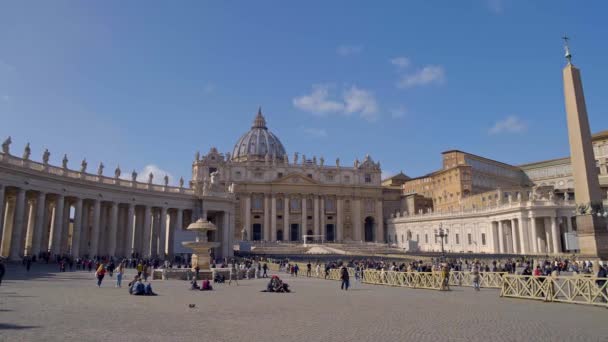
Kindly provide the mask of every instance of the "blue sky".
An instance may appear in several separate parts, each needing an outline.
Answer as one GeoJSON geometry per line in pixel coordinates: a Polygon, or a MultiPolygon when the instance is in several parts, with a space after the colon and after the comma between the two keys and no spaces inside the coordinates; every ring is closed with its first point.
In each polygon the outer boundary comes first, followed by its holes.
{"type": "Polygon", "coordinates": [[[124,173],[154,165],[176,178],[190,179],[190,166],[196,149],[205,152],[213,145],[223,152],[231,151],[236,140],[247,131],[260,104],[271,130],[281,139],[290,157],[296,152],[349,164],[368,153],[390,174],[401,170],[414,177],[439,168],[443,150],[460,149],[513,164],[517,164],[569,155],[561,78],[564,62],[561,35],[570,35],[574,62],[582,71],[592,132],[608,129],[608,45],[607,2],[590,0],[576,6],[572,1],[475,0],[467,1],[315,1],[297,2],[262,1],[37,1],[4,1],[0,7],[0,137],[13,136],[12,152],[20,155],[26,142],[31,142],[33,157],[39,161],[44,148],[51,150],[51,161],[58,165],[66,152],[74,169],[85,156],[93,169],[102,160],[109,175],[119,163],[124,173]]]}

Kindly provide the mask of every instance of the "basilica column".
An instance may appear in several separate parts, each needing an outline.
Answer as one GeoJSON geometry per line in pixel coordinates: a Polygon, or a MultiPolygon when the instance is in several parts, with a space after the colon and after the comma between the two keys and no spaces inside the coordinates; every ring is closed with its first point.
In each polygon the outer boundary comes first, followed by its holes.
{"type": "Polygon", "coordinates": [[[45,218],[46,193],[40,192],[36,201],[36,215],[35,220],[34,231],[32,240],[32,244],[31,255],[35,255],[38,256],[41,247],[42,237],[44,233],[43,229],[45,218]]]}
{"type": "Polygon", "coordinates": [[[50,250],[52,255],[59,255],[61,252],[61,236],[63,232],[63,223],[64,203],[65,199],[63,195],[57,194],[55,201],[56,203],[55,207],[53,225],[52,237],[50,250]]]}
{"type": "Polygon", "coordinates": [[[125,245],[125,256],[131,256],[135,251],[134,247],[135,233],[135,205],[132,203],[128,203],[127,212],[127,227],[126,225],[127,233],[127,237],[125,245]]]}
{"type": "Polygon", "coordinates": [[[152,215],[150,206],[145,206],[144,212],[143,225],[143,241],[142,254],[144,258],[149,258],[151,255],[151,235],[152,231],[151,222],[152,215]]]}
{"type": "Polygon", "coordinates": [[[289,197],[286,193],[283,200],[284,201],[283,210],[283,216],[284,236],[287,236],[289,241],[291,241],[292,235],[291,237],[290,222],[289,223],[290,216],[289,201],[289,197]]]}
{"type": "MultiPolygon", "coordinates": [[[[271,241],[277,241],[277,225],[276,218],[277,214],[276,199],[276,195],[272,193],[271,198],[271,241]]],[[[282,236],[285,237],[285,235],[282,236]]]]}
{"type": "Polygon", "coordinates": [[[383,224],[384,224],[383,217],[383,211],[382,200],[377,200],[375,205],[376,227],[375,238],[375,242],[384,242],[384,232],[383,234],[384,229],[383,224]]]}
{"type": "Polygon", "coordinates": [[[567,228],[568,232],[572,232],[573,231],[572,222],[572,218],[568,216],[566,217],[567,223],[567,228]]]}
{"type": "Polygon", "coordinates": [[[504,254],[506,249],[505,250],[505,245],[504,232],[503,221],[501,220],[499,221],[498,222],[498,237],[499,253],[504,254]]]}
{"type": "Polygon", "coordinates": [[[343,238],[343,200],[341,197],[337,197],[336,202],[337,202],[336,215],[336,238],[337,242],[342,242],[343,238]]]}
{"type": "Polygon", "coordinates": [[[320,204],[320,218],[319,216],[320,233],[322,236],[322,240],[325,241],[327,237],[326,235],[327,231],[326,227],[326,223],[325,202],[325,197],[321,196],[319,200],[320,204]]]}
{"type": "Polygon", "coordinates": [[[2,236],[4,229],[4,224],[5,194],[5,187],[1,185],[0,186],[0,243],[1,241],[2,236]]]}
{"type": "Polygon", "coordinates": [[[558,254],[556,253],[561,253],[561,243],[559,231],[556,220],[556,216],[552,216],[550,219],[551,223],[551,229],[553,248],[553,253],[558,254]]]}
{"type": "Polygon", "coordinates": [[[532,234],[532,238],[531,245],[532,246],[531,251],[534,253],[540,253],[538,241],[538,233],[536,225],[536,218],[531,216],[530,221],[530,229],[532,234]]]}
{"type": "Polygon", "coordinates": [[[270,241],[270,197],[266,194],[264,197],[264,219],[263,234],[263,238],[262,240],[266,241],[270,241]]]}
{"type": "Polygon", "coordinates": [[[308,234],[307,229],[307,198],[305,194],[304,193],[301,197],[301,229],[302,235],[308,234]]]}
{"type": "Polygon", "coordinates": [[[116,253],[117,238],[118,222],[118,203],[112,201],[110,209],[110,227],[108,235],[108,254],[110,257],[114,257],[116,253]]]}
{"type": "Polygon", "coordinates": [[[319,218],[319,197],[318,195],[314,195],[314,202],[313,206],[314,206],[313,212],[313,216],[314,234],[316,235],[320,235],[319,218]]]}
{"type": "Polygon", "coordinates": [[[167,228],[167,208],[162,206],[160,213],[160,225],[159,248],[159,257],[165,259],[168,253],[167,248],[167,241],[169,240],[168,235],[169,230],[167,228]]]}
{"type": "Polygon", "coordinates": [[[251,194],[247,194],[245,198],[245,202],[244,217],[244,222],[246,234],[247,240],[251,241],[252,240],[251,229],[251,194]]]}
{"type": "Polygon", "coordinates": [[[362,241],[362,237],[361,206],[361,199],[357,198],[353,198],[352,202],[352,212],[351,210],[352,217],[352,221],[351,219],[353,230],[353,241],[362,241]]]}
{"type": "Polygon", "coordinates": [[[99,238],[100,232],[100,225],[101,205],[101,201],[95,198],[93,206],[93,220],[92,218],[93,223],[91,231],[90,242],[90,258],[98,255],[99,238]]]}
{"type": "Polygon", "coordinates": [[[81,235],[83,216],[82,214],[83,202],[81,198],[77,198],[74,206],[75,208],[74,215],[73,230],[71,250],[71,255],[75,258],[79,258],[80,254],[81,235]]]}
{"type": "MultiPolygon", "coordinates": [[[[510,220],[511,224],[511,230],[512,238],[513,252],[514,254],[518,253],[517,234],[517,223],[516,219],[512,219],[510,220]]],[[[520,248],[524,248],[522,247],[520,246],[520,248]]]]}

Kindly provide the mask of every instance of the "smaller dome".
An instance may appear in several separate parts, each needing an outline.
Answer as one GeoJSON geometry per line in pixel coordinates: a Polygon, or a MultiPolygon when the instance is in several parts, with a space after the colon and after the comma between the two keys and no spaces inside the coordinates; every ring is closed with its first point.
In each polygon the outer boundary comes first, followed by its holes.
{"type": "Polygon", "coordinates": [[[279,161],[283,161],[286,154],[285,149],[279,139],[273,133],[269,131],[266,125],[266,121],[262,113],[260,108],[253,122],[251,130],[244,134],[236,143],[232,154],[231,160],[236,162],[245,161],[264,161],[267,155],[270,159],[275,158],[279,161]]]}

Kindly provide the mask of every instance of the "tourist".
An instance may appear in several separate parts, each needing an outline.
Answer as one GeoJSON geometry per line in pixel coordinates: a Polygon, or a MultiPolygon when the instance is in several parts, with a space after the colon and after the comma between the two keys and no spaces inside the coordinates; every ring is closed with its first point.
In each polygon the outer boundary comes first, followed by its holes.
{"type": "Polygon", "coordinates": [[[25,263],[26,269],[26,271],[29,272],[31,267],[32,261],[32,259],[28,257],[27,257],[25,262],[26,264],[25,263]]]}
{"type": "Polygon", "coordinates": [[[267,263],[264,263],[263,268],[262,266],[263,270],[263,276],[261,277],[266,278],[268,277],[267,273],[268,267],[267,263]]]}
{"type": "Polygon", "coordinates": [[[312,270],[312,266],[310,262],[308,262],[307,265],[307,271],[306,276],[309,277],[311,276],[312,270]]]}
{"type": "Polygon", "coordinates": [[[137,265],[136,270],[137,268],[137,276],[140,277],[141,277],[143,270],[143,266],[144,268],[142,261],[140,261],[137,265]]]}
{"type": "Polygon", "coordinates": [[[444,291],[448,291],[450,290],[449,286],[449,282],[450,270],[447,264],[446,264],[442,267],[441,272],[441,285],[440,290],[444,291]]]}
{"type": "Polygon", "coordinates": [[[124,273],[124,262],[121,262],[118,266],[116,270],[116,276],[117,274],[116,283],[116,287],[119,288],[121,287],[122,278],[124,273]]]}
{"type": "Polygon", "coordinates": [[[157,296],[157,294],[153,292],[151,285],[151,283],[147,283],[145,286],[144,293],[145,296],[157,296]]]}
{"type": "Polygon", "coordinates": [[[200,291],[209,291],[213,290],[213,289],[209,281],[210,280],[203,280],[202,285],[200,288],[200,291]]]}
{"type": "Polygon", "coordinates": [[[100,287],[101,285],[106,272],[105,265],[102,263],[101,262],[96,272],[97,282],[97,286],[100,287]]]}
{"type": "Polygon", "coordinates": [[[606,279],[608,276],[608,265],[601,265],[597,274],[597,278],[596,283],[598,287],[600,290],[601,298],[601,302],[606,302],[607,300],[607,290],[605,285],[606,283],[606,279]]]}
{"type": "Polygon", "coordinates": [[[349,286],[349,275],[348,268],[345,266],[344,265],[341,269],[341,275],[340,279],[342,280],[341,287],[342,290],[348,290],[349,286]]]}
{"type": "Polygon", "coordinates": [[[146,286],[143,283],[141,278],[137,277],[136,278],[131,284],[130,289],[129,291],[131,295],[145,295],[146,286]]]}
{"type": "Polygon", "coordinates": [[[145,263],[143,266],[143,278],[146,283],[148,278],[149,277],[149,273],[150,267],[148,263],[145,263]]]}
{"type": "Polygon", "coordinates": [[[299,269],[299,265],[296,263],[293,267],[293,273],[295,276],[296,278],[298,275],[299,269]]]}
{"type": "Polygon", "coordinates": [[[319,263],[317,261],[317,264],[315,270],[315,276],[318,278],[320,275],[320,269],[321,267],[319,263]]]}
{"type": "Polygon", "coordinates": [[[479,267],[477,263],[474,263],[471,270],[473,286],[476,291],[479,291],[480,289],[480,274],[479,267]]]}
{"type": "Polygon", "coordinates": [[[227,284],[231,285],[233,278],[237,286],[238,286],[238,276],[239,270],[237,270],[236,265],[236,261],[232,261],[234,262],[232,263],[229,275],[229,283],[227,284]]]}

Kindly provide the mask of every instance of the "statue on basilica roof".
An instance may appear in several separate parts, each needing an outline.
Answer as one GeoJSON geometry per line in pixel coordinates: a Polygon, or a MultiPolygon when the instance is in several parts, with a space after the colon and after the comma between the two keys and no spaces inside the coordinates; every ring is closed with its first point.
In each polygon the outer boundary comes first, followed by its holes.
{"type": "Polygon", "coordinates": [[[81,173],[85,173],[87,168],[87,164],[86,159],[87,158],[83,159],[81,163],[81,167],[80,171],[81,173]]]}
{"type": "Polygon", "coordinates": [[[50,156],[50,153],[48,149],[44,149],[46,150],[43,153],[43,158],[42,156],[43,164],[46,165],[49,163],[50,156]]]}
{"type": "Polygon", "coordinates": [[[2,143],[2,150],[4,154],[9,154],[10,150],[10,145],[12,142],[12,140],[10,136],[2,143]]]}
{"type": "Polygon", "coordinates": [[[64,154],[64,156],[62,162],[62,167],[65,169],[69,168],[68,167],[68,161],[67,154],[64,154]]]}
{"type": "Polygon", "coordinates": [[[103,174],[103,170],[105,166],[104,165],[101,161],[100,163],[97,171],[98,176],[102,176],[103,174]]]}
{"type": "Polygon", "coordinates": [[[28,142],[25,147],[24,149],[23,158],[21,159],[28,160],[29,160],[31,153],[30,143],[28,142]]]}

